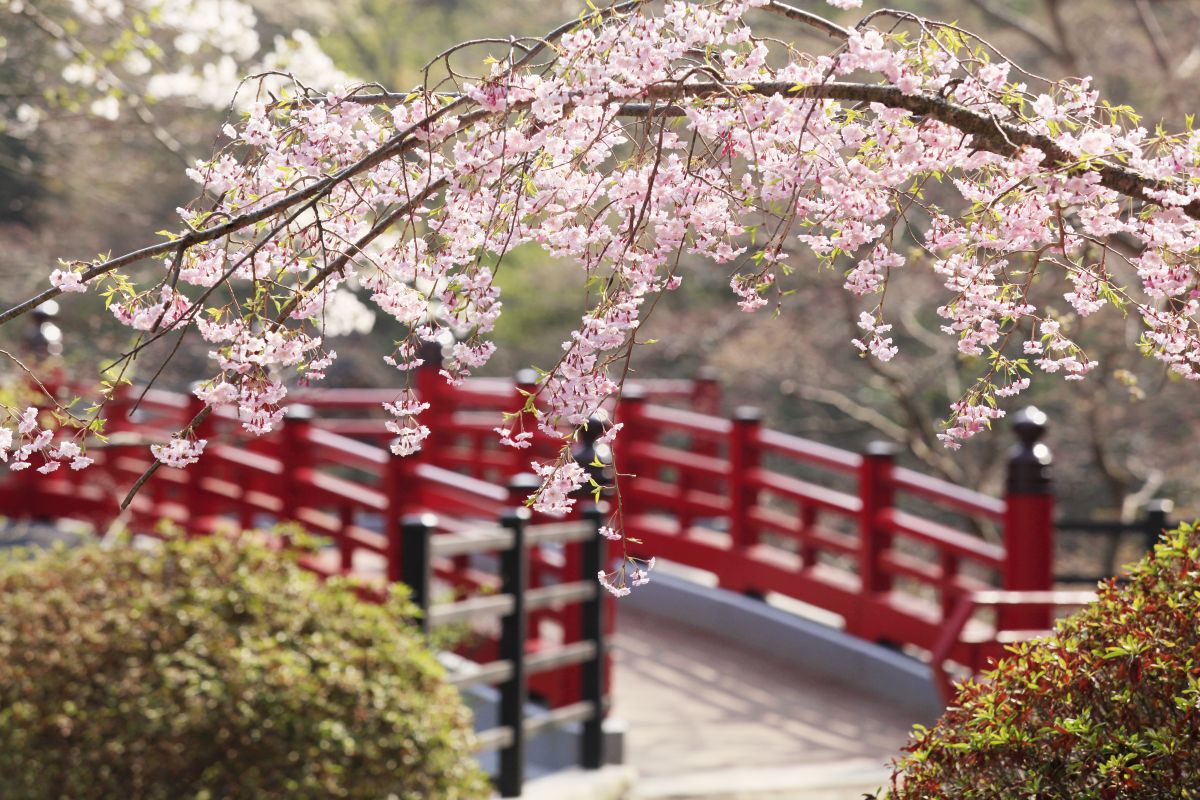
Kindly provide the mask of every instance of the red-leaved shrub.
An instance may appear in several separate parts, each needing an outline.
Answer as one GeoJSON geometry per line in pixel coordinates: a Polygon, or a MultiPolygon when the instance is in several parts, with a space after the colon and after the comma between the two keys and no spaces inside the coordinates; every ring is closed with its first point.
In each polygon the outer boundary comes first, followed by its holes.
{"type": "Polygon", "coordinates": [[[1061,798],[1102,800],[1200,797],[1200,528],[1185,525],[1170,533],[1132,571],[1128,585],[1101,584],[1098,601],[1059,623],[1055,636],[1019,645],[981,682],[967,682],[950,708],[932,729],[919,729],[893,773],[892,796],[898,800],[933,798],[1061,798]]]}

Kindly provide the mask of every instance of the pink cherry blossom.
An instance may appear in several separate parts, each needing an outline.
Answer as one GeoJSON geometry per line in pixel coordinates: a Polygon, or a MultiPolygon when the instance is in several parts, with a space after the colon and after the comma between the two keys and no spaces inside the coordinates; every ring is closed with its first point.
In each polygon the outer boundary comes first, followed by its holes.
{"type": "Polygon", "coordinates": [[[150,449],[155,458],[164,465],[173,468],[182,468],[197,462],[202,454],[207,443],[207,439],[199,439],[193,440],[177,437],[172,439],[165,445],[151,445],[150,449]]]}

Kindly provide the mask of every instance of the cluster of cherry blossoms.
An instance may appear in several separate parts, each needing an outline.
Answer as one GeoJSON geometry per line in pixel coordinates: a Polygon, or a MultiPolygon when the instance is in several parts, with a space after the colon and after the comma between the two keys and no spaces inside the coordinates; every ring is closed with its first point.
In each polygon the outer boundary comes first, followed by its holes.
{"type": "MultiPolygon", "coordinates": [[[[655,568],[655,558],[644,560],[633,558],[627,558],[613,571],[599,571],[597,577],[600,585],[612,595],[619,598],[629,595],[633,589],[648,584],[650,580],[650,572],[655,568]]],[[[621,538],[618,536],[606,535],[606,538],[621,538]]],[[[601,533],[611,531],[611,529],[602,529],[601,533]]]]}
{"type": "Polygon", "coordinates": [[[429,408],[430,404],[421,402],[410,392],[407,397],[392,403],[384,403],[384,409],[396,419],[389,419],[386,423],[386,429],[397,436],[392,443],[390,448],[394,455],[407,456],[420,451],[422,442],[429,436],[430,430],[427,426],[416,423],[415,418],[423,411],[429,408]]]}
{"type": "Polygon", "coordinates": [[[92,464],[94,460],[85,455],[79,443],[72,438],[63,438],[55,443],[55,430],[42,427],[39,420],[40,412],[36,407],[29,407],[19,414],[4,408],[11,419],[6,420],[12,427],[0,423],[0,462],[4,462],[9,470],[15,472],[26,470],[33,466],[35,457],[41,464],[35,468],[39,473],[48,474],[56,472],[64,463],[74,470],[83,469],[92,464]]]}
{"type": "Polygon", "coordinates": [[[173,468],[183,468],[197,462],[202,454],[207,443],[207,439],[198,439],[194,440],[183,437],[174,437],[165,445],[151,445],[151,452],[160,463],[173,468]]]}
{"type": "MultiPolygon", "coordinates": [[[[918,21],[904,36],[864,27],[846,30],[831,52],[805,55],[755,36],[749,21],[766,0],[719,0],[710,3],[668,2],[658,16],[642,8],[596,11],[565,33],[492,62],[486,74],[444,93],[422,88],[406,95],[351,88],[252,107],[240,124],[225,127],[229,143],[217,157],[190,170],[210,200],[181,211],[189,231],[163,244],[161,283],[142,291],[94,264],[56,271],[51,282],[64,292],[105,285],[117,320],[152,337],[194,326],[210,345],[217,374],[195,392],[209,406],[235,406],[247,429],[263,434],[278,422],[289,379],[318,380],[335,355],[323,341],[322,310],[336,292],[358,291],[408,332],[384,358],[406,381],[430,345],[454,340],[441,374],[454,384],[485,365],[495,350],[488,338],[503,307],[494,277],[510,250],[530,243],[577,268],[591,304],[519,415],[564,444],[557,460],[532,464],[544,484],[531,500],[539,512],[565,514],[589,476],[570,457],[571,437],[620,387],[620,376],[652,299],[679,286],[683,271],[705,261],[725,271],[740,309],[751,312],[787,295],[802,251],[845,274],[845,288],[863,301],[854,348],[884,362],[898,355],[885,300],[893,271],[926,264],[946,287],[936,311],[963,355],[984,365],[976,387],[954,404],[943,442],[954,448],[1004,414],[992,401],[1027,389],[1032,368],[1080,379],[1096,365],[1070,337],[1068,321],[1117,303],[1142,316],[1145,351],[1187,379],[1200,379],[1200,296],[1195,277],[1200,239],[1200,132],[1174,138],[1148,132],[1125,110],[1103,106],[1087,82],[1044,85],[973,45],[953,26],[918,21]]],[[[415,453],[430,431],[418,421],[427,405],[406,390],[387,409],[396,454],[415,453]]],[[[180,463],[198,455],[203,445],[177,440],[155,452],[180,463]]],[[[510,425],[496,428],[502,443],[527,448],[534,432],[510,425]]],[[[627,577],[600,576],[616,594],[645,579],[650,566],[627,577]]]]}

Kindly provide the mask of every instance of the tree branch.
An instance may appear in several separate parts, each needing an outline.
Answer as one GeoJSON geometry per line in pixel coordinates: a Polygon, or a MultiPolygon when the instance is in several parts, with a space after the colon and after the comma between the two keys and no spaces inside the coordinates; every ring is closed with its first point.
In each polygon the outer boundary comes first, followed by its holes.
{"type": "MultiPolygon", "coordinates": [[[[167,253],[176,248],[184,248],[221,238],[307,200],[315,200],[327,194],[337,185],[413,148],[418,143],[415,134],[470,102],[464,95],[457,98],[395,134],[369,155],[320,180],[253,211],[240,214],[213,228],[187,232],[169,241],[145,247],[92,266],[81,274],[81,281],[86,282],[119,268],[167,253]]],[[[650,0],[627,0],[581,16],[550,31],[513,64],[514,69],[526,65],[553,41],[580,25],[596,19],[604,19],[644,5],[650,0]]],[[[63,292],[56,287],[52,287],[27,300],[0,313],[0,326],[30,311],[45,301],[55,298],[63,292]]],[[[501,112],[478,110],[461,115],[458,119],[459,129],[501,112]]]]}
{"type": "Polygon", "coordinates": [[[843,40],[849,39],[851,30],[810,12],[799,9],[776,0],[770,0],[767,5],[762,7],[763,10],[780,15],[792,20],[801,22],[820,31],[833,38],[843,40]]]}
{"type": "MultiPolygon", "coordinates": [[[[650,98],[665,100],[743,94],[765,96],[778,95],[792,98],[837,100],[880,104],[937,120],[972,136],[972,146],[1010,158],[1022,147],[1036,148],[1044,154],[1043,166],[1054,168],[1072,164],[1078,160],[1048,137],[930,94],[906,94],[894,85],[834,82],[799,87],[789,82],[777,81],[754,84],[698,83],[692,84],[664,84],[651,88],[650,98]]],[[[1173,182],[1147,178],[1130,169],[1108,161],[1101,161],[1098,166],[1080,166],[1077,171],[1098,173],[1101,185],[1134,199],[1157,205],[1158,201],[1149,196],[1148,191],[1178,188],[1173,182]]],[[[1194,201],[1181,208],[1189,217],[1200,220],[1200,201],[1194,201]]]]}

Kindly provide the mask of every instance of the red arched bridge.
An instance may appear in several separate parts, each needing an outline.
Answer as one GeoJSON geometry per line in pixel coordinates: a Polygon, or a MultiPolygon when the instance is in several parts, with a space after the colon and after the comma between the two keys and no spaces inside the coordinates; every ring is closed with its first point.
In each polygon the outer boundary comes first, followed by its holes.
{"type": "MultiPolygon", "coordinates": [[[[181,394],[150,389],[132,414],[126,395],[110,413],[110,444],[92,451],[97,463],[87,471],[6,475],[0,483],[0,513],[10,517],[83,519],[102,531],[118,519],[135,532],[153,533],[164,519],[197,533],[294,521],[333,544],[303,559],[318,574],[358,576],[367,595],[401,579],[412,586],[428,626],[492,619],[460,648],[467,657],[452,679],[461,685],[490,684],[500,687],[500,725],[481,736],[481,747],[500,750],[499,788],[506,797],[520,792],[525,737],[546,726],[582,721],[584,766],[600,766],[600,723],[606,703],[605,631],[612,629],[612,603],[601,598],[594,575],[607,562],[596,509],[573,521],[531,520],[521,507],[528,485],[507,488],[533,456],[553,454],[554,443],[538,439],[530,451],[501,447],[494,432],[502,412],[522,407],[529,385],[496,379],[473,379],[449,388],[427,368],[417,378],[432,433],[418,457],[392,458],[380,403],[394,398],[393,390],[327,389],[296,392],[286,422],[272,436],[250,440],[230,413],[212,414],[198,433],[210,442],[200,462],[184,470],[159,469],[122,514],[118,500],[151,463],[147,443],[163,440],[198,412],[197,400],[181,394]],[[528,693],[544,700],[548,712],[528,719],[522,714],[528,693]]],[[[1053,504],[1037,412],[1018,416],[1006,497],[995,498],[897,466],[887,447],[853,453],[765,428],[751,408],[719,418],[720,393],[715,381],[647,381],[628,387],[614,415],[626,425],[618,444],[621,472],[637,475],[621,485],[625,532],[640,541],[634,552],[708,571],[722,588],[757,596],[775,593],[836,613],[853,636],[925,652],[945,692],[949,662],[976,671],[1007,642],[1045,631],[1057,605],[1077,604],[1082,597],[1052,592],[1053,504]]]]}

